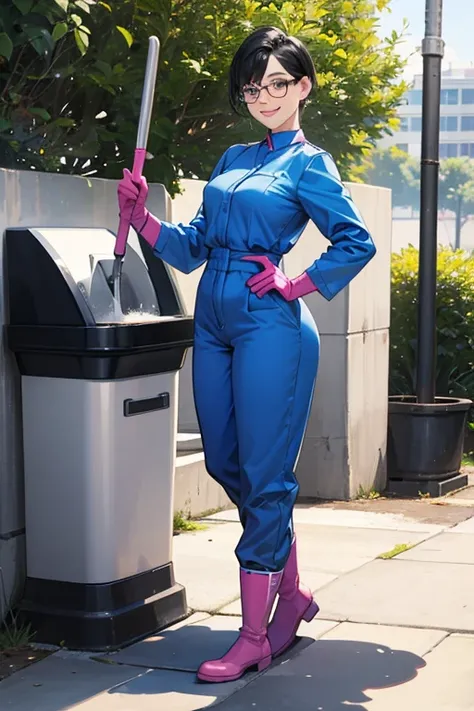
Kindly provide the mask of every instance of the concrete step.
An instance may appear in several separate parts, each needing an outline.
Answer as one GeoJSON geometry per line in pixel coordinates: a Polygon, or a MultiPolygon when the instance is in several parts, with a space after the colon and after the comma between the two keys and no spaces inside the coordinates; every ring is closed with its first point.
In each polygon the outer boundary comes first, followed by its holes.
{"type": "Polygon", "coordinates": [[[202,452],[203,449],[201,435],[198,433],[193,433],[181,432],[177,434],[177,455],[178,457],[184,454],[202,452]]]}
{"type": "Polygon", "coordinates": [[[232,506],[221,486],[208,475],[205,465],[201,439],[200,435],[189,433],[179,433],[175,470],[174,493],[174,512],[180,512],[183,516],[200,517],[211,511],[221,510],[232,506]]]}

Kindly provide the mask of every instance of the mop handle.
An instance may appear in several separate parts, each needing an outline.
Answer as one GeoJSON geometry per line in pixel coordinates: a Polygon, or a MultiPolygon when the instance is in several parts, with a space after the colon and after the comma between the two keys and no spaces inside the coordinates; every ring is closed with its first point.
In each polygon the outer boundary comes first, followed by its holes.
{"type": "MultiPolygon", "coordinates": [[[[133,165],[132,174],[133,180],[139,182],[142,175],[147,152],[146,148],[147,144],[152,114],[157,73],[160,44],[157,37],[151,36],[149,39],[149,46],[142,97],[136,146],[133,165]]],[[[123,257],[125,253],[130,225],[130,221],[126,218],[120,218],[114,253],[115,257],[123,257]]]]}

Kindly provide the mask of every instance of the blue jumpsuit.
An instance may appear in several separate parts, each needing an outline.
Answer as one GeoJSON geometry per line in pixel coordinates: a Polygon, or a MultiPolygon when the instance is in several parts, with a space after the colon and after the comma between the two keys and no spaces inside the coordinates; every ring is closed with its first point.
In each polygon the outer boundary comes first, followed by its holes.
{"type": "Polygon", "coordinates": [[[163,223],[154,254],[186,274],[208,262],[198,288],[195,311],[195,337],[193,359],[194,396],[202,437],[207,470],[223,487],[238,509],[244,531],[235,552],[242,568],[277,573],[286,563],[292,540],[292,513],[299,488],[294,472],[310,409],[319,359],[319,335],[315,324],[303,300],[287,301],[275,290],[260,298],[251,292],[245,281],[262,269],[258,263],[242,261],[244,255],[266,255],[276,266],[296,242],[311,218],[331,245],[306,271],[323,297],[330,300],[354,278],[375,253],[375,247],[360,214],[342,184],[335,164],[329,154],[307,142],[301,130],[268,134],[267,139],[257,144],[231,146],[222,156],[204,190],[203,203],[196,217],[188,225],[163,223]]]}

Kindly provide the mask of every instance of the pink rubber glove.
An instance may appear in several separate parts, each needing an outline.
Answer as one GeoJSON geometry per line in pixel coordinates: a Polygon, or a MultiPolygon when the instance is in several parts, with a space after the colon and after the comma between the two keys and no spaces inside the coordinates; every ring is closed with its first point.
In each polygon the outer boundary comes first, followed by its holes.
{"type": "Polygon", "coordinates": [[[152,247],[156,244],[161,228],[161,224],[159,220],[149,212],[145,206],[148,194],[148,185],[145,177],[141,175],[140,182],[133,181],[131,172],[125,168],[123,172],[124,178],[118,183],[118,197],[120,217],[126,218],[134,228],[152,247]]]}
{"type": "Polygon", "coordinates": [[[294,279],[290,279],[265,256],[248,256],[241,258],[246,261],[253,261],[260,264],[265,268],[261,272],[251,277],[246,283],[250,288],[258,297],[262,297],[271,290],[276,290],[281,294],[286,301],[291,301],[318,290],[309,276],[306,272],[294,279]]]}

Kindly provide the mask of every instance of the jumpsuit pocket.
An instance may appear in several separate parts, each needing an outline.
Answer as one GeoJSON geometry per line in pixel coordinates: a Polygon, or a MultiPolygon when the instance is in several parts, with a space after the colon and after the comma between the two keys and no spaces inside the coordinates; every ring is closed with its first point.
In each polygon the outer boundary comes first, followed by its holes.
{"type": "Polygon", "coordinates": [[[274,291],[267,292],[263,297],[259,297],[249,289],[248,296],[248,309],[249,313],[267,312],[273,311],[282,313],[288,322],[294,327],[300,328],[301,306],[298,300],[287,302],[278,292],[274,291]]]}
{"type": "Polygon", "coordinates": [[[258,206],[258,194],[266,193],[272,184],[276,181],[277,177],[274,173],[266,173],[258,172],[249,179],[253,181],[252,188],[254,188],[256,193],[257,204],[258,206]]]}
{"type": "Polygon", "coordinates": [[[270,248],[272,243],[278,242],[278,236],[275,232],[273,221],[269,219],[271,215],[274,215],[277,208],[277,204],[275,200],[275,196],[268,192],[276,182],[277,178],[274,174],[258,173],[244,183],[249,199],[248,204],[250,216],[247,240],[247,245],[249,249],[255,249],[266,251],[270,248]]]}

